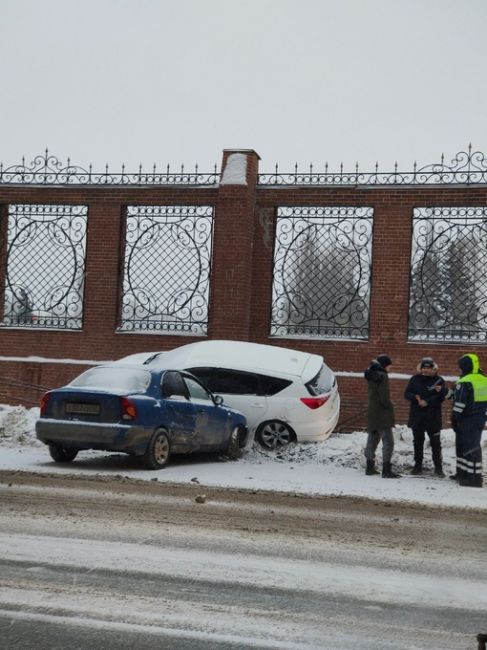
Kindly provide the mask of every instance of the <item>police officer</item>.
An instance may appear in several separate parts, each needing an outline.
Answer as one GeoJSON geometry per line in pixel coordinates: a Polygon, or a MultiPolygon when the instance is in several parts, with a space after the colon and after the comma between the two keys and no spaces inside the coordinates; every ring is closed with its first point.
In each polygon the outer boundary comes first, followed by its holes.
{"type": "Polygon", "coordinates": [[[487,420],[487,377],[480,371],[478,355],[472,353],[462,356],[457,362],[462,374],[456,384],[452,414],[452,424],[457,436],[457,479],[460,485],[471,487],[482,487],[483,483],[482,474],[482,462],[481,439],[483,429],[487,420]]]}

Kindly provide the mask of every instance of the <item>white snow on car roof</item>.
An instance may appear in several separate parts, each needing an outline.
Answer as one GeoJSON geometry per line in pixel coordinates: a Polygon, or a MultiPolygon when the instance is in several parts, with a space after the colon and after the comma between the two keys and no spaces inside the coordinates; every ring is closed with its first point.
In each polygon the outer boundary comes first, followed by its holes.
{"type": "Polygon", "coordinates": [[[240,341],[220,340],[210,340],[185,345],[162,354],[154,363],[161,363],[172,367],[189,368],[203,365],[243,369],[266,372],[302,376],[306,366],[311,365],[316,374],[323,363],[323,358],[317,355],[280,347],[240,341]]]}

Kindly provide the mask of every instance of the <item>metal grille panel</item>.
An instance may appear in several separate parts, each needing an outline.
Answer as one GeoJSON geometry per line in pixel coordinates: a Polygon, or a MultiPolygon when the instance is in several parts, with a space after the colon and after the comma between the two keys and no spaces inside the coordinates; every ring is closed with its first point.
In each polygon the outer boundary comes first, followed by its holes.
{"type": "Polygon", "coordinates": [[[422,207],[414,209],[412,245],[409,326],[409,340],[428,340],[446,342],[487,342],[487,207],[422,207]]]}
{"type": "Polygon", "coordinates": [[[80,329],[82,325],[87,217],[87,207],[72,205],[36,205],[10,204],[8,210],[8,226],[5,269],[6,274],[3,319],[2,326],[68,329],[80,329]]]}
{"type": "Polygon", "coordinates": [[[209,284],[212,248],[213,208],[208,206],[129,206],[127,210],[127,223],[122,308],[120,330],[128,331],[206,335],[208,322],[209,284]]]}
{"type": "Polygon", "coordinates": [[[276,336],[367,339],[368,335],[373,209],[365,207],[278,207],[277,214],[271,324],[271,335],[276,336]]]}

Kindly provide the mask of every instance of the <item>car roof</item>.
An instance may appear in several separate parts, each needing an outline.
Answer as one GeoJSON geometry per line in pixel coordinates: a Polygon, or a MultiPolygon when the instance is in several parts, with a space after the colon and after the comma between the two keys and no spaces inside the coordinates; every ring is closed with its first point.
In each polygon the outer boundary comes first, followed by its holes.
{"type": "MultiPolygon", "coordinates": [[[[185,345],[163,353],[156,357],[147,365],[160,365],[183,368],[202,367],[206,366],[245,370],[266,373],[299,377],[306,376],[310,378],[316,375],[323,364],[323,358],[318,355],[286,348],[242,341],[220,340],[208,340],[185,345]]],[[[147,353],[147,358],[151,357],[151,353],[147,353]]]]}

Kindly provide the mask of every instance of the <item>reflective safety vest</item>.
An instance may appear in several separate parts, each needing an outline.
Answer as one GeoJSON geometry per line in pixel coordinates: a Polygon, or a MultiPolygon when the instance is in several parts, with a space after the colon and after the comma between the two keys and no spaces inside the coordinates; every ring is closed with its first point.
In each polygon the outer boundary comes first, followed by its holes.
{"type": "Polygon", "coordinates": [[[482,402],[487,402],[487,376],[477,373],[473,373],[464,376],[460,378],[457,382],[458,384],[463,383],[469,383],[473,386],[474,401],[475,403],[482,402]]]}

